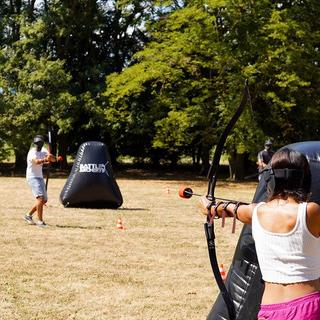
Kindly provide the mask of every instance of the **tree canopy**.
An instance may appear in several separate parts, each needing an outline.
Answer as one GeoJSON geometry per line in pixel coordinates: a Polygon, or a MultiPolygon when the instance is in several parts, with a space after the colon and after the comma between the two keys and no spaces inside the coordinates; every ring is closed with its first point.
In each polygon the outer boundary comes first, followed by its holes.
{"type": "Polygon", "coordinates": [[[250,103],[227,141],[227,152],[233,164],[239,155],[245,155],[253,161],[266,138],[271,138],[277,147],[297,141],[319,139],[319,101],[319,20],[320,4],[317,0],[301,1],[242,0],[235,2],[230,0],[150,1],[121,0],[107,1],[48,1],[0,1],[0,111],[1,115],[0,148],[4,156],[8,144],[14,148],[18,160],[29,146],[32,134],[45,131],[49,123],[55,127],[57,145],[62,154],[73,153],[84,140],[96,139],[107,143],[114,158],[119,155],[128,155],[158,163],[162,158],[175,163],[185,156],[192,156],[195,164],[201,160],[203,173],[207,170],[212,149],[240,101],[245,79],[249,81],[251,97],[250,103]]]}
{"type": "Polygon", "coordinates": [[[191,1],[183,8],[176,11],[152,25],[150,31],[152,40],[140,51],[134,55],[134,64],[117,74],[113,74],[108,77],[106,95],[108,99],[106,114],[107,121],[121,131],[132,132],[131,127],[136,127],[132,114],[139,110],[144,110],[142,116],[145,122],[152,117],[153,128],[146,127],[149,132],[141,132],[144,137],[144,141],[154,149],[161,149],[166,156],[173,153],[177,156],[199,152],[204,164],[208,166],[208,152],[215,143],[226,123],[231,117],[240,99],[244,78],[249,80],[251,92],[251,106],[239,122],[228,141],[229,154],[249,152],[253,159],[266,138],[272,138],[278,146],[304,139],[317,139],[318,129],[315,122],[308,118],[319,119],[316,96],[312,96],[318,86],[318,34],[311,30],[318,30],[318,21],[316,17],[319,7],[316,1],[307,3],[301,2],[275,3],[271,1],[261,1],[253,3],[249,1],[191,1]],[[299,125],[301,119],[308,123],[307,127],[299,125]],[[125,116],[114,117],[114,110],[125,116]],[[145,139],[151,130],[150,141],[145,139]]]}

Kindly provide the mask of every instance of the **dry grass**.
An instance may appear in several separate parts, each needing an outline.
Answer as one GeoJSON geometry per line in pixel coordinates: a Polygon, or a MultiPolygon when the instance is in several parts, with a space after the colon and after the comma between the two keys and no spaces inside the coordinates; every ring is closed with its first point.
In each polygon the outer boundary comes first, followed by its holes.
{"type": "MultiPolygon", "coordinates": [[[[124,205],[119,210],[66,209],[59,202],[59,194],[65,182],[65,179],[51,179],[49,185],[49,202],[45,210],[45,219],[49,226],[45,229],[27,225],[21,219],[32,203],[32,196],[24,178],[2,178],[0,179],[1,197],[1,211],[0,228],[2,244],[0,254],[1,258],[0,273],[0,320],[59,320],[150,319],[205,319],[218,292],[210,267],[203,229],[204,217],[198,213],[197,199],[183,200],[176,195],[181,184],[192,186],[195,192],[205,194],[207,181],[185,181],[153,179],[117,179],[124,198],[124,205]],[[126,230],[116,230],[116,220],[122,216],[126,230]]],[[[231,235],[231,227],[229,223],[225,230],[216,225],[219,261],[229,266],[242,225],[238,224],[236,235],[231,235]]],[[[252,183],[242,184],[218,183],[217,190],[219,195],[250,202],[257,184],[252,183]]]]}

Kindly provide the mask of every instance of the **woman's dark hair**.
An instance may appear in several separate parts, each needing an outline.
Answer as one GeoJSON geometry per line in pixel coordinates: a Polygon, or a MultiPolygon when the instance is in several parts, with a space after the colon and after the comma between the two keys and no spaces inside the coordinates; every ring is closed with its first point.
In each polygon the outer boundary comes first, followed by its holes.
{"type": "Polygon", "coordinates": [[[274,187],[271,191],[268,198],[269,201],[278,197],[285,198],[291,197],[295,199],[295,201],[300,202],[307,201],[310,195],[311,181],[311,174],[309,164],[307,158],[301,153],[297,151],[287,148],[283,148],[275,153],[272,158],[270,162],[271,169],[275,174],[274,177],[275,181],[274,187]],[[276,170],[279,169],[290,169],[286,171],[292,173],[286,176],[276,175],[277,172],[283,173],[286,170],[276,170]]]}

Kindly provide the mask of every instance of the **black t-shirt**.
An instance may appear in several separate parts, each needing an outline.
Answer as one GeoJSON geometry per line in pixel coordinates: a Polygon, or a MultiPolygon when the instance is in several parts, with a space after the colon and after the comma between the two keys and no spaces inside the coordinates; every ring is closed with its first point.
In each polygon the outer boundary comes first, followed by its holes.
{"type": "Polygon", "coordinates": [[[261,150],[263,151],[260,151],[258,155],[258,159],[263,161],[266,164],[268,164],[272,157],[274,153],[275,152],[265,150],[261,150]]]}

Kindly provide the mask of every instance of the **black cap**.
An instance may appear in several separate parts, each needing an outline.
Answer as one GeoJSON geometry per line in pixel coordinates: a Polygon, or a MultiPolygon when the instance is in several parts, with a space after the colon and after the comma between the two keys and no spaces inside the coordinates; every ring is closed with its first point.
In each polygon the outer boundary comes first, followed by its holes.
{"type": "Polygon", "coordinates": [[[270,140],[266,140],[265,143],[266,146],[271,146],[272,145],[272,141],[270,140]]]}
{"type": "Polygon", "coordinates": [[[36,135],[34,138],[33,143],[35,143],[35,144],[40,142],[44,142],[44,137],[41,135],[36,135]]]}

